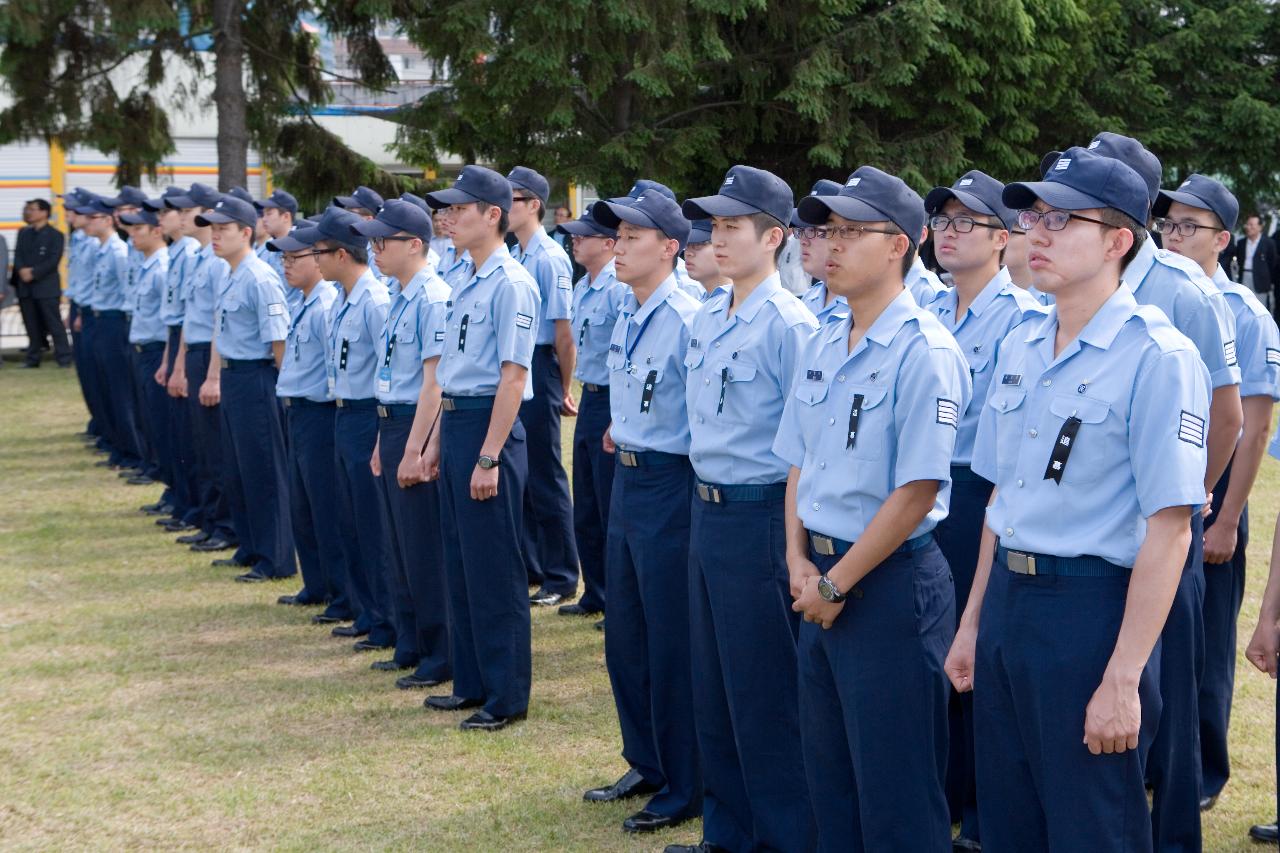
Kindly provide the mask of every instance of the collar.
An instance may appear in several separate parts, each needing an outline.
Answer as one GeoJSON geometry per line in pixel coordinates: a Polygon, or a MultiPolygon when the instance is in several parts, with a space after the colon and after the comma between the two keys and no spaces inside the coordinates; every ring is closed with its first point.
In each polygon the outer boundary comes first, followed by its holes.
{"type": "MultiPolygon", "coordinates": [[[[1007,292],[1008,288],[1013,286],[1008,270],[1002,266],[997,273],[983,288],[967,309],[967,313],[980,317],[988,307],[992,305],[999,296],[1007,292]]],[[[938,307],[938,313],[946,312],[954,315],[958,304],[958,293],[953,285],[945,291],[939,298],[938,307]]]]}
{"type": "Polygon", "coordinates": [[[543,228],[539,227],[535,231],[529,241],[527,248],[522,250],[521,255],[521,260],[537,253],[545,250],[544,243],[554,243],[554,241],[546,232],[543,228]]]}
{"type": "Polygon", "coordinates": [[[815,303],[817,310],[822,310],[825,306],[827,291],[826,286],[824,281],[815,281],[802,297],[802,301],[809,303],[815,303]]]}
{"type": "Polygon", "coordinates": [[[429,266],[428,265],[412,276],[408,283],[401,287],[399,295],[407,301],[411,300],[425,293],[425,286],[431,275],[429,266]]]}
{"type": "MultiPolygon", "coordinates": [[[[743,322],[750,323],[763,306],[783,290],[779,273],[775,272],[760,282],[752,293],[734,314],[735,319],[739,319],[743,322]]],[[[731,287],[726,289],[727,298],[714,302],[709,310],[713,314],[727,309],[734,294],[731,287]]]]}
{"type": "Polygon", "coordinates": [[[315,284],[310,293],[304,300],[304,305],[310,305],[320,299],[322,293],[326,288],[336,286],[326,280],[322,279],[315,284]]]}
{"type": "Polygon", "coordinates": [[[677,286],[674,270],[655,290],[648,300],[643,305],[639,305],[633,293],[628,295],[628,309],[634,308],[634,311],[629,311],[632,315],[631,320],[637,324],[642,323],[657,310],[658,306],[665,302],[677,286]]]}
{"type": "Polygon", "coordinates": [[[612,280],[616,280],[615,261],[611,258],[594,279],[588,278],[588,287],[593,290],[601,290],[612,280]]]}
{"type": "Polygon", "coordinates": [[[1156,261],[1156,251],[1153,240],[1148,237],[1143,243],[1135,257],[1122,274],[1122,279],[1131,283],[1132,290],[1135,294],[1142,286],[1151,268],[1156,261]]]}
{"type": "Polygon", "coordinates": [[[928,272],[922,260],[917,252],[916,256],[908,271],[909,279],[919,278],[924,276],[928,272]]]}
{"type": "Polygon", "coordinates": [[[357,281],[346,301],[353,304],[360,302],[368,293],[374,287],[382,287],[383,285],[376,279],[371,270],[367,269],[357,281]]]}
{"type": "MultiPolygon", "coordinates": [[[[884,309],[864,335],[855,350],[860,349],[865,341],[871,341],[885,347],[889,346],[905,323],[915,318],[919,309],[909,291],[904,288],[884,309]]],[[[843,310],[819,332],[824,335],[824,344],[847,339],[852,321],[851,311],[846,305],[843,310]]]]}
{"type": "Polygon", "coordinates": [[[508,261],[512,260],[512,256],[504,243],[500,243],[489,256],[484,263],[475,273],[474,278],[478,280],[485,278],[490,275],[502,266],[508,261]]]}
{"type": "Polygon", "coordinates": [[[1232,283],[1222,267],[1219,263],[1212,277],[1213,282],[1221,289],[1226,289],[1232,283]]]}
{"type": "Polygon", "coordinates": [[[160,258],[163,252],[162,250],[158,250],[149,256],[144,256],[140,266],[143,271],[149,270],[160,262],[160,258]]]}
{"type": "MultiPolygon", "coordinates": [[[[1102,350],[1108,349],[1126,323],[1136,312],[1138,304],[1131,289],[1124,286],[1123,280],[1120,286],[1097,311],[1078,336],[1078,341],[1102,350]]],[[[1056,333],[1058,322],[1058,310],[1056,304],[1044,320],[1033,325],[1026,337],[1026,342],[1043,341],[1056,333]]],[[[1053,363],[1052,353],[1046,356],[1047,363],[1053,363]]],[[[1059,357],[1066,354],[1066,349],[1059,357]]]]}

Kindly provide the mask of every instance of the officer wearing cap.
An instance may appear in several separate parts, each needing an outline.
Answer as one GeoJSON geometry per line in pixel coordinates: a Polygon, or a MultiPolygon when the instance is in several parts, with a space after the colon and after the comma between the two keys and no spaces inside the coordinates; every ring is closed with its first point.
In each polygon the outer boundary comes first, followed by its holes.
{"type": "Polygon", "coordinates": [[[956,690],[974,690],[975,755],[983,848],[990,850],[1151,850],[1152,837],[1138,743],[1160,715],[1153,654],[1190,545],[1190,519],[1203,503],[1210,377],[1193,344],[1156,308],[1139,305],[1120,275],[1144,238],[1149,199],[1141,177],[1123,163],[1077,147],[1065,151],[1044,182],[1008,185],[1001,196],[1028,235],[1034,285],[1056,299],[1046,319],[1029,321],[1006,337],[998,357],[992,389],[980,417],[972,461],[973,472],[994,483],[975,581],[945,668],[956,690]]]}
{"type": "Polygon", "coordinates": [[[196,219],[196,225],[211,227],[213,252],[229,265],[228,279],[215,305],[215,350],[221,360],[220,397],[225,482],[233,519],[244,519],[235,526],[244,552],[253,568],[237,577],[240,582],[259,582],[292,576],[296,571],[289,505],[289,476],[275,388],[290,321],[282,284],[272,269],[253,252],[252,239],[258,216],[253,204],[228,195],[196,219]]]}
{"type": "Polygon", "coordinates": [[[1152,209],[1166,250],[1194,261],[1222,292],[1235,322],[1235,347],[1242,374],[1240,393],[1245,424],[1231,461],[1212,491],[1212,511],[1205,523],[1204,551],[1205,577],[1204,601],[1205,657],[1199,696],[1200,743],[1203,786],[1202,797],[1212,804],[1229,778],[1228,730],[1236,660],[1236,622],[1243,599],[1248,522],[1247,500],[1266,450],[1275,399],[1280,399],[1280,330],[1252,290],[1230,280],[1219,264],[1219,254],[1230,245],[1239,210],[1238,200],[1219,181],[1194,173],[1175,190],[1161,191],[1152,209]]]}
{"type": "Polygon", "coordinates": [[[613,454],[604,450],[603,439],[610,423],[609,400],[610,373],[606,361],[614,326],[629,288],[617,280],[613,258],[618,233],[594,219],[590,204],[581,218],[560,224],[559,230],[571,239],[574,261],[586,271],[573,290],[572,318],[577,356],[575,375],[583,387],[574,428],[572,461],[574,533],[584,584],[584,594],[578,602],[559,606],[560,615],[592,615],[604,612],[606,600],[606,542],[615,465],[613,454]]]}
{"type": "Polygon", "coordinates": [[[686,264],[686,272],[690,279],[699,285],[697,292],[693,294],[700,303],[706,301],[720,290],[730,288],[733,282],[720,271],[711,243],[712,235],[711,219],[700,219],[691,223],[688,240],[682,256],[686,264]]]}
{"type": "Polygon", "coordinates": [[[615,273],[632,290],[626,294],[607,347],[608,393],[612,423],[608,434],[617,464],[610,508],[607,551],[608,629],[605,636],[606,661],[622,734],[623,756],[631,768],[614,784],[585,792],[587,802],[608,802],[651,794],[643,808],[622,822],[625,832],[649,832],[676,825],[700,813],[702,796],[692,698],[693,690],[689,651],[689,526],[693,471],[688,459],[689,427],[686,413],[684,356],[698,303],[677,287],[673,267],[690,226],[675,201],[658,191],[596,203],[590,214],[602,227],[617,230],[615,273]]]}
{"type": "MultiPolygon", "coordinates": [[[[333,206],[347,210],[364,220],[370,220],[375,217],[385,202],[383,197],[373,189],[363,185],[358,187],[349,196],[335,196],[332,201],[333,206]]],[[[366,244],[366,251],[369,269],[375,277],[381,281],[384,277],[376,263],[375,254],[371,244],[366,244]]]]}
{"type": "Polygon", "coordinates": [[[712,245],[721,271],[733,281],[731,288],[706,300],[694,321],[685,362],[688,372],[686,400],[691,430],[690,458],[697,478],[691,513],[690,598],[695,717],[703,763],[705,842],[737,850],[758,847],[804,849],[812,837],[812,819],[800,751],[796,646],[799,619],[791,610],[782,526],[788,465],[771,450],[786,398],[790,392],[800,349],[818,325],[811,312],[781,285],[775,262],[787,238],[794,197],[785,182],[767,171],[736,165],[728,171],[717,195],[687,200],[682,209],[688,219],[712,218],[712,245]]]}
{"type": "MultiPolygon", "coordinates": [[[[184,307],[181,342],[169,383],[169,394],[187,400],[193,452],[191,467],[197,501],[201,508],[199,525],[208,537],[190,546],[193,551],[214,552],[235,548],[238,543],[237,533],[232,527],[224,480],[225,473],[222,450],[220,400],[220,362],[214,360],[212,346],[216,298],[230,275],[227,263],[213,253],[210,227],[200,225],[196,220],[203,211],[211,211],[222,195],[206,184],[193,183],[186,195],[165,199],[166,205],[180,211],[183,233],[195,240],[199,247],[185,264],[182,297],[184,307]]],[[[234,556],[228,559],[227,565],[248,566],[234,556]]]]}
{"type": "Polygon", "coordinates": [[[945,850],[950,842],[950,822],[943,788],[947,751],[947,685],[941,665],[955,625],[950,573],[931,531],[948,512],[951,464],[958,423],[972,393],[964,358],[954,340],[929,310],[917,306],[903,283],[926,217],[923,202],[904,182],[871,166],[857,168],[837,195],[811,195],[800,200],[798,215],[807,225],[821,225],[828,249],[826,286],[845,298],[848,309],[830,319],[802,350],[773,449],[788,462],[786,545],[793,608],[804,615],[799,644],[803,753],[821,850],[945,850]]]}
{"type": "MultiPolygon", "coordinates": [[[[1200,808],[1204,804],[1201,786],[1198,697],[1204,656],[1203,592],[1203,517],[1196,513],[1191,520],[1192,539],[1184,574],[1162,638],[1160,679],[1163,708],[1147,767],[1147,780],[1153,791],[1154,844],[1157,849],[1199,849],[1201,843],[1200,808]]],[[[1157,251],[1152,241],[1145,241],[1123,275],[1138,302],[1161,308],[1173,325],[1194,342],[1210,373],[1213,398],[1207,443],[1206,494],[1219,482],[1234,449],[1243,420],[1239,389],[1241,376],[1236,351],[1234,320],[1220,291],[1193,262],[1165,251],[1157,251]]],[[[1157,200],[1162,172],[1158,158],[1135,139],[1103,131],[1088,146],[1091,152],[1123,161],[1144,180],[1150,206],[1157,200]]],[[[1057,170],[1060,158],[1049,170],[1057,170]]]]}
{"type": "Polygon", "coordinates": [[[133,371],[133,385],[138,401],[138,424],[147,452],[142,475],[127,481],[132,484],[147,484],[156,479],[172,482],[169,473],[171,428],[169,423],[167,397],[163,387],[156,382],[156,374],[161,365],[168,332],[160,318],[168,266],[164,235],[154,210],[145,207],[137,212],[122,215],[121,220],[128,230],[134,248],[138,250],[139,263],[133,273],[134,283],[128,339],[133,371]]]}
{"type": "MultiPolygon", "coordinates": [[[[634,200],[643,194],[657,192],[679,203],[674,191],[661,182],[649,179],[637,179],[628,193],[628,197],[634,200]]],[[[699,283],[693,280],[688,274],[685,261],[683,256],[677,259],[675,269],[678,287],[696,299],[703,300],[705,293],[699,283]]]]}
{"type": "MultiPolygon", "coordinates": [[[[936,298],[947,291],[947,287],[936,274],[926,268],[917,251],[916,257],[904,280],[906,286],[919,306],[926,307],[936,298]]],[[[927,226],[921,233],[916,245],[922,245],[928,237],[927,226]]]]}
{"type": "Polygon", "coordinates": [[[570,392],[576,357],[574,335],[570,323],[572,304],[572,263],[564,251],[541,226],[550,186],[543,176],[528,167],[518,166],[507,175],[513,189],[509,228],[519,242],[518,259],[538,283],[541,303],[532,369],[533,398],[521,406],[521,421],[528,435],[529,474],[524,503],[525,555],[530,584],[541,587],[529,598],[532,604],[552,606],[577,597],[579,562],[572,524],[573,511],[561,451],[561,414],[575,416],[578,410],[570,392]]]}
{"type": "Polygon", "coordinates": [[[460,724],[464,730],[497,731],[526,716],[531,680],[531,632],[526,570],[521,552],[523,494],[528,467],[524,429],[519,414],[521,399],[533,396],[529,380],[540,308],[539,288],[528,271],[511,257],[504,242],[512,200],[512,186],[502,175],[480,166],[467,165],[451,188],[427,195],[428,205],[445,211],[446,226],[457,248],[470,254],[475,271],[453,288],[446,314],[444,349],[434,377],[443,395],[440,427],[431,435],[424,463],[428,472],[439,470],[444,551],[451,607],[454,665],[453,694],[427,697],[426,707],[441,711],[479,709],[460,724]]]}
{"type": "Polygon", "coordinates": [[[69,303],[68,328],[72,337],[72,352],[77,377],[90,417],[85,431],[97,450],[101,450],[104,439],[103,419],[100,413],[99,396],[94,379],[94,373],[84,340],[84,327],[92,321],[92,313],[83,309],[92,280],[91,257],[93,239],[86,234],[84,226],[88,217],[79,209],[88,204],[89,197],[77,188],[63,196],[69,233],[67,255],[67,282],[65,293],[69,303]]]}
{"type": "MultiPolygon", "coordinates": [[[[272,251],[268,245],[269,240],[280,239],[286,237],[299,218],[298,203],[293,195],[282,189],[276,187],[269,196],[254,204],[259,209],[261,225],[267,237],[258,248],[258,254],[278,274],[283,282],[286,278],[283,263],[284,253],[272,251]]],[[[302,289],[295,287],[286,287],[286,299],[291,315],[300,310],[302,303],[302,289]]]]}
{"type": "Polygon", "coordinates": [[[381,260],[383,272],[398,283],[380,336],[375,388],[379,432],[371,463],[381,494],[388,548],[387,583],[397,639],[393,659],[373,663],[374,670],[391,671],[414,668],[414,672],[396,681],[401,689],[433,687],[451,679],[450,636],[440,524],[439,488],[434,476],[428,479],[423,458],[429,434],[438,424],[440,401],[438,383],[425,381],[427,372],[434,375],[444,343],[444,313],[450,290],[434,271],[428,258],[431,221],[428,213],[408,200],[388,200],[375,219],[351,224],[352,233],[369,239],[381,260]]]}
{"type": "MultiPolygon", "coordinates": [[[[401,194],[400,200],[410,203],[418,208],[429,217],[433,217],[433,211],[423,198],[413,193],[406,192],[401,194]]],[[[438,268],[441,263],[441,258],[433,246],[435,242],[434,237],[427,246],[425,255],[428,265],[439,275],[438,268]]],[[[433,218],[433,234],[435,227],[433,218]]]]}
{"type": "MultiPolygon", "coordinates": [[[[799,219],[798,211],[792,213],[791,234],[800,246],[800,259],[803,270],[813,282],[802,297],[802,301],[815,316],[820,324],[824,324],[835,314],[844,312],[847,305],[843,299],[830,291],[825,285],[828,242],[818,234],[824,225],[810,225],[799,219]]],[[[842,187],[838,182],[823,179],[816,182],[811,189],[810,196],[833,196],[839,194],[842,187]]]]}
{"type": "MultiPolygon", "coordinates": [[[[1001,202],[1004,184],[976,169],[963,175],[950,187],[937,187],[928,194],[924,203],[934,241],[934,251],[939,264],[952,275],[953,287],[934,300],[927,308],[955,338],[965,358],[973,388],[970,402],[959,418],[952,462],[950,512],[936,525],[936,540],[952,571],[957,614],[964,612],[977,562],[985,509],[993,484],[973,473],[970,466],[979,416],[988,396],[1001,343],[1011,330],[1027,320],[1043,316],[1047,312],[1030,294],[1014,285],[1001,261],[1007,247],[1008,229],[1015,225],[1016,214],[1001,202]]],[[[961,825],[960,838],[970,842],[980,842],[973,770],[972,703],[969,694],[953,694],[950,703],[950,751],[947,786],[952,818],[961,825]]]]}

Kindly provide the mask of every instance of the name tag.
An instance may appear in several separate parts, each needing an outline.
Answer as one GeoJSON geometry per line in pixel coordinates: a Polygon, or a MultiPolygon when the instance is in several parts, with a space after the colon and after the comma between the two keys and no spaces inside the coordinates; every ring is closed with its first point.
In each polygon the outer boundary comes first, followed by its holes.
{"type": "Polygon", "coordinates": [[[1005,386],[1017,386],[1021,384],[1022,380],[1022,374],[1004,374],[1002,378],[1001,384],[1005,386]]]}
{"type": "Polygon", "coordinates": [[[619,344],[611,343],[609,347],[610,352],[616,353],[620,353],[623,351],[623,347],[619,344]]]}
{"type": "Polygon", "coordinates": [[[809,381],[821,381],[823,376],[823,371],[819,370],[806,370],[806,379],[809,381]]]}
{"type": "Polygon", "coordinates": [[[385,394],[390,392],[391,369],[388,367],[384,367],[379,370],[376,384],[378,393],[385,394]]]}

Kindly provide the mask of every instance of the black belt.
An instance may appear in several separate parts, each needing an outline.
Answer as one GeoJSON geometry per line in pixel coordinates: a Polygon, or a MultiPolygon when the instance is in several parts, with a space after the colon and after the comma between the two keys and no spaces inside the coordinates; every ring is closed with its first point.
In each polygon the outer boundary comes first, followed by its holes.
{"type": "Polygon", "coordinates": [[[274,365],[274,360],[270,358],[256,359],[241,359],[221,358],[221,365],[223,369],[245,369],[259,367],[267,365],[274,365]]]}
{"type": "Polygon", "coordinates": [[[582,388],[588,392],[595,393],[608,392],[610,386],[606,385],[602,385],[591,383],[583,383],[582,388]]]}
{"type": "Polygon", "coordinates": [[[338,409],[350,409],[354,411],[371,411],[376,408],[377,402],[375,398],[350,399],[337,398],[334,402],[338,409]]]}
{"type": "Polygon", "coordinates": [[[952,465],[950,468],[950,477],[953,482],[974,482],[989,483],[989,481],[972,471],[971,467],[966,465],[952,465]]]}
{"type": "Polygon", "coordinates": [[[378,404],[376,408],[379,417],[384,419],[388,418],[405,417],[410,417],[415,415],[417,410],[417,404],[378,404]]]}
{"type": "MultiPolygon", "coordinates": [[[[855,543],[811,531],[809,533],[810,546],[816,554],[824,556],[836,556],[846,554],[855,543]]],[[[893,552],[894,555],[913,552],[927,546],[933,541],[933,533],[929,532],[907,540],[893,552]]]]}
{"type": "Polygon", "coordinates": [[[997,555],[1003,559],[1010,572],[1027,576],[1048,575],[1079,577],[1128,577],[1131,573],[1131,569],[1110,562],[1100,557],[1087,555],[1067,558],[1050,555],[1013,551],[1000,545],[997,555]]]}
{"type": "Polygon", "coordinates": [[[124,310],[103,310],[93,309],[92,312],[95,317],[102,318],[123,318],[126,316],[124,310]]]}
{"type": "Polygon", "coordinates": [[[725,485],[713,484],[697,481],[695,485],[695,495],[704,502],[717,504],[731,502],[763,502],[785,497],[786,482],[769,484],[747,485],[725,485]]]}
{"type": "Polygon", "coordinates": [[[334,401],[316,401],[303,397],[282,397],[281,400],[283,405],[288,408],[295,408],[321,407],[334,408],[334,401]]]}
{"type": "Polygon", "coordinates": [[[554,355],[555,351],[554,344],[541,344],[539,345],[535,345],[535,351],[547,355],[554,355]]]}
{"type": "Polygon", "coordinates": [[[186,343],[186,349],[190,352],[198,352],[209,351],[211,348],[211,342],[202,342],[200,343],[186,343]]]}
{"type": "Polygon", "coordinates": [[[152,352],[158,350],[162,350],[166,347],[166,342],[146,342],[148,343],[133,344],[134,352],[139,353],[152,352]]]}
{"type": "Polygon", "coordinates": [[[622,466],[630,468],[664,466],[688,461],[688,456],[656,451],[634,451],[618,449],[616,453],[618,461],[622,466]]]}
{"type": "Polygon", "coordinates": [[[493,408],[495,396],[451,396],[447,395],[442,398],[442,409],[447,412],[466,410],[477,410],[493,408]]]}

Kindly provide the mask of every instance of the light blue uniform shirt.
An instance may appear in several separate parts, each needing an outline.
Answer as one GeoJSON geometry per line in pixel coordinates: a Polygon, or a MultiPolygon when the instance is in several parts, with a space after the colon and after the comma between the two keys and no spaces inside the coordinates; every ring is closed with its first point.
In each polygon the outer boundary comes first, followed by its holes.
{"type": "Polygon", "coordinates": [[[955,446],[954,465],[970,465],[978,420],[990,388],[1000,345],[1007,333],[1025,320],[1044,316],[1048,310],[1011,282],[1007,269],[1002,268],[968,307],[964,316],[957,319],[958,294],[952,287],[927,307],[955,338],[965,358],[973,388],[970,404],[963,410],[955,446]]]}
{"type": "MultiPolygon", "coordinates": [[[[471,276],[453,288],[447,308],[444,349],[437,370],[438,381],[444,393],[454,396],[491,396],[497,393],[503,363],[511,362],[527,369],[531,366],[540,304],[538,285],[526,269],[511,256],[505,245],[500,245],[471,276]]],[[[531,376],[527,374],[523,399],[532,399],[531,376]]]]}
{"type": "Polygon", "coordinates": [[[167,326],[181,326],[185,315],[185,287],[184,280],[190,266],[194,265],[194,256],[200,244],[191,236],[184,236],[167,246],[168,267],[164,289],[163,301],[160,313],[161,321],[167,326]]]}
{"type": "Polygon", "coordinates": [[[699,304],[680,289],[674,271],[641,306],[631,292],[626,293],[608,345],[607,362],[611,418],[611,437],[618,446],[628,450],[661,452],[688,455],[690,447],[690,429],[686,406],[686,378],[685,355],[699,304]]]}
{"type": "Polygon", "coordinates": [[[455,248],[447,257],[443,258],[437,268],[442,278],[452,291],[456,289],[469,280],[474,273],[474,265],[468,252],[457,253],[455,248]]]}
{"type": "Polygon", "coordinates": [[[125,297],[126,310],[131,311],[135,301],[135,290],[137,274],[140,269],[144,255],[134,246],[132,236],[126,240],[128,265],[124,291],[125,297]]]}
{"type": "Polygon", "coordinates": [[[1234,320],[1221,293],[1194,263],[1183,257],[1155,248],[1152,240],[1147,239],[1122,275],[1138,303],[1152,305],[1162,310],[1175,327],[1192,340],[1209,370],[1212,389],[1240,383],[1241,377],[1236,353],[1234,320]]]}
{"type": "Polygon", "coordinates": [[[220,357],[231,359],[260,359],[273,357],[272,342],[286,340],[290,321],[282,282],[272,269],[254,253],[249,253],[231,274],[217,304],[218,325],[216,346],[220,357]]]}
{"type": "Polygon", "coordinates": [[[573,290],[571,261],[562,247],[540,227],[534,233],[519,260],[532,276],[538,286],[542,306],[537,325],[536,345],[555,343],[555,320],[567,320],[571,319],[573,290]]]}
{"type": "Polygon", "coordinates": [[[380,363],[379,340],[386,321],[390,298],[386,286],[367,269],[357,281],[348,296],[340,288],[338,301],[334,306],[328,341],[327,388],[330,397],[346,399],[370,399],[375,397],[376,372],[380,363]]]}
{"type": "Polygon", "coordinates": [[[1034,298],[1037,302],[1046,307],[1049,307],[1055,304],[1054,297],[1050,294],[1039,291],[1033,286],[1029,286],[1026,292],[1034,298]]]}
{"type": "Polygon", "coordinates": [[[629,287],[616,279],[614,261],[610,259],[593,281],[588,273],[580,279],[573,293],[572,322],[578,354],[574,376],[581,382],[598,385],[609,385],[610,371],[606,361],[614,328],[624,300],[630,292],[629,287]]]}
{"type": "Polygon", "coordinates": [[[269,241],[265,241],[254,249],[257,256],[276,272],[284,288],[287,307],[292,317],[303,305],[303,295],[300,289],[288,286],[284,270],[283,253],[270,251],[265,244],[269,241]]]}
{"type": "Polygon", "coordinates": [[[86,304],[87,298],[92,286],[94,247],[97,241],[87,236],[81,229],[76,229],[70,236],[68,252],[68,271],[66,293],[68,299],[78,304],[86,304]]]}
{"type": "Polygon", "coordinates": [[[87,304],[96,310],[125,310],[129,307],[127,301],[127,285],[129,278],[129,246],[113,232],[106,241],[93,240],[96,244],[92,257],[92,284],[87,296],[87,304]]]}
{"type": "Polygon", "coordinates": [[[1240,394],[1242,398],[1252,396],[1266,396],[1280,401],[1280,330],[1269,312],[1251,289],[1229,279],[1219,265],[1212,280],[1222,293],[1235,320],[1236,350],[1241,372],[1240,394]]]}
{"type": "Polygon", "coordinates": [[[847,301],[841,296],[837,296],[828,303],[826,302],[828,293],[825,282],[819,281],[812,285],[801,297],[801,301],[814,315],[820,326],[825,325],[828,320],[847,315],[848,311],[847,301]]]}
{"type": "Polygon", "coordinates": [[[959,418],[971,399],[967,364],[955,340],[929,311],[918,306],[905,288],[875,320],[850,352],[848,342],[852,320],[848,313],[825,324],[803,347],[792,391],[787,399],[772,451],[801,472],[797,485],[797,514],[808,530],[848,541],[856,541],[893,491],[913,481],[932,480],[940,482],[933,507],[908,538],[930,532],[949,513],[950,475],[959,418]]]}
{"type": "Polygon", "coordinates": [[[731,289],[719,292],[702,305],[693,325],[685,363],[688,371],[686,402],[691,426],[690,457],[697,476],[704,482],[723,485],[776,483],[787,479],[788,464],[772,452],[772,444],[795,373],[800,348],[819,325],[810,311],[781,285],[780,277],[775,273],[760,283],[730,318],[731,289]]]}
{"type": "MultiPolygon", "coordinates": [[[[328,392],[326,373],[329,325],[333,317],[333,308],[339,298],[338,288],[331,282],[322,280],[315,285],[309,295],[304,296],[296,313],[290,312],[291,320],[283,358],[276,385],[277,397],[303,397],[316,402],[323,402],[332,399],[328,392]]],[[[301,289],[291,288],[301,294],[301,289]]]]}
{"type": "Polygon", "coordinates": [[[215,315],[215,304],[229,274],[229,267],[225,261],[215,255],[211,244],[199,248],[187,263],[187,273],[184,277],[184,296],[185,310],[183,324],[183,336],[187,343],[208,343],[212,340],[215,315]]]}
{"type": "Polygon", "coordinates": [[[933,300],[949,289],[934,272],[926,269],[918,254],[903,281],[906,287],[920,307],[928,307],[933,300]]]}
{"type": "Polygon", "coordinates": [[[375,389],[378,402],[389,404],[417,404],[423,381],[423,361],[440,356],[443,349],[445,310],[451,292],[429,263],[424,269],[414,276],[406,287],[400,288],[391,303],[380,339],[380,359],[375,389]]]}
{"type": "Polygon", "coordinates": [[[999,493],[986,514],[986,524],[1007,548],[1064,557],[1094,555],[1131,568],[1146,533],[1146,518],[1165,507],[1203,505],[1210,394],[1208,371],[1193,345],[1156,307],[1138,305],[1130,289],[1121,285],[1073,341],[1054,357],[1058,320],[1056,307],[1042,320],[1030,320],[1010,333],[1000,349],[995,381],[980,418],[972,465],[974,472],[995,483],[999,493]],[[1047,476],[1061,432],[1072,417],[1081,421],[1059,482],[1047,476]]]}
{"type": "Polygon", "coordinates": [[[168,277],[169,255],[166,246],[147,257],[139,253],[140,263],[134,273],[133,303],[129,306],[132,313],[128,339],[130,344],[140,344],[167,341],[168,331],[161,314],[168,277]]]}

